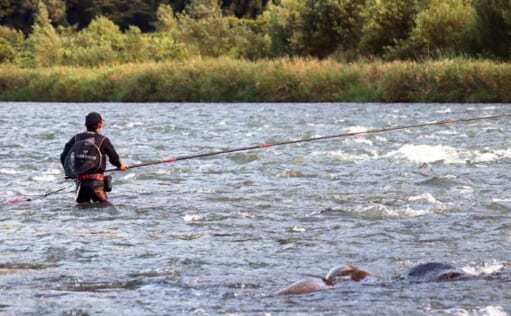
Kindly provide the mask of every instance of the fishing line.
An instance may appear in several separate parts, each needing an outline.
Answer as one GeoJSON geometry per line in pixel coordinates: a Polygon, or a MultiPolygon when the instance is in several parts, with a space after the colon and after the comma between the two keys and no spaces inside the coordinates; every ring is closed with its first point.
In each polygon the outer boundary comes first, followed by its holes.
{"type": "MultiPolygon", "coordinates": [[[[188,160],[215,156],[238,152],[251,151],[251,150],[264,149],[280,146],[302,143],[320,141],[338,138],[345,138],[350,137],[384,133],[394,131],[427,127],[432,126],[446,125],[453,124],[495,119],[507,117],[511,117],[511,113],[497,115],[480,117],[453,119],[448,119],[439,121],[391,127],[355,132],[344,133],[340,134],[293,140],[279,142],[267,144],[262,144],[225,150],[198,154],[173,157],[167,159],[131,165],[128,169],[132,169],[161,164],[174,163],[178,161],[188,160]]],[[[114,172],[119,171],[119,169],[109,169],[104,172],[114,172]]]]}

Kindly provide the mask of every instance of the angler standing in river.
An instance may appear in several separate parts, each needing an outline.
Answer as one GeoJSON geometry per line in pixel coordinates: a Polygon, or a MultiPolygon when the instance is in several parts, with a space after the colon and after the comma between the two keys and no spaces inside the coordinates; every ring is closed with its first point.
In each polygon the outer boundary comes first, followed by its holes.
{"type": "Polygon", "coordinates": [[[60,158],[65,171],[66,177],[75,179],[77,183],[77,189],[76,200],[78,203],[101,202],[108,202],[107,192],[111,192],[111,177],[103,175],[106,169],[106,162],[105,155],[108,156],[110,163],[122,171],[128,170],[128,166],[122,163],[110,140],[107,137],[100,134],[104,126],[104,122],[100,114],[95,112],[91,112],[86,116],[85,123],[87,131],[76,135],[67,142],[60,158]]]}

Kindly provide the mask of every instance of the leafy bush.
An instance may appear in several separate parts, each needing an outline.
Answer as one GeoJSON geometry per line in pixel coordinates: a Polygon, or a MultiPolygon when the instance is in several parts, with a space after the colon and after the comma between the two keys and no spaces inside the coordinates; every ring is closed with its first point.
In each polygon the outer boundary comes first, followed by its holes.
{"type": "Polygon", "coordinates": [[[16,52],[15,51],[7,40],[3,38],[0,38],[0,64],[5,63],[10,63],[14,61],[16,52]]]}
{"type": "Polygon", "coordinates": [[[123,58],[123,50],[125,46],[125,36],[113,22],[104,17],[99,17],[92,21],[88,27],[84,29],[74,36],[69,36],[65,37],[66,44],[63,50],[63,65],[94,66],[103,65],[122,62],[123,58]]]}
{"type": "Polygon", "coordinates": [[[474,0],[474,6],[477,12],[478,27],[481,33],[481,42],[484,52],[497,57],[505,59],[510,59],[511,55],[511,2],[507,0],[474,0]]]}
{"type": "Polygon", "coordinates": [[[362,10],[365,4],[366,0],[307,0],[302,8],[301,15],[301,21],[297,35],[294,39],[294,43],[302,54],[322,58],[326,57],[337,50],[346,51],[352,50],[357,46],[361,36],[362,20],[362,10]]]}
{"type": "Polygon", "coordinates": [[[106,17],[98,17],[92,21],[86,29],[82,30],[79,34],[79,44],[80,44],[86,47],[89,46],[108,46],[115,50],[121,48],[123,45],[123,34],[120,30],[119,27],[106,17]]]}
{"type": "Polygon", "coordinates": [[[412,32],[413,41],[424,44],[426,55],[458,54],[463,53],[470,53],[474,42],[477,40],[476,23],[476,12],[468,0],[431,0],[426,9],[418,14],[416,21],[416,25],[412,32]]]}
{"type": "Polygon", "coordinates": [[[11,28],[4,26],[0,26],[0,38],[6,40],[8,43],[14,47],[19,47],[20,49],[22,45],[24,41],[24,37],[22,33],[21,32],[11,28]]]}
{"type": "Polygon", "coordinates": [[[271,47],[272,45],[271,37],[266,33],[267,25],[263,21],[259,20],[244,19],[240,19],[238,22],[238,27],[239,35],[243,37],[245,44],[242,51],[241,57],[248,59],[253,60],[272,57],[271,47]]]}
{"type": "Polygon", "coordinates": [[[298,31],[298,27],[301,22],[301,13],[303,8],[304,2],[299,0],[282,0],[279,5],[271,3],[269,4],[268,8],[258,20],[264,27],[265,33],[267,33],[271,41],[270,50],[270,56],[274,57],[291,56],[296,54],[295,48],[293,44],[293,39],[297,37],[298,31]]]}
{"type": "Polygon", "coordinates": [[[248,40],[246,36],[249,32],[246,27],[239,19],[231,17],[223,17],[219,6],[217,0],[193,0],[185,9],[185,14],[180,15],[178,20],[179,30],[176,36],[179,41],[186,44],[191,50],[202,56],[216,57],[223,56],[239,58],[243,56],[248,44],[248,40]]]}
{"type": "Polygon", "coordinates": [[[362,14],[364,18],[363,34],[361,39],[360,48],[361,53],[365,55],[375,55],[382,56],[386,50],[403,40],[408,38],[414,25],[414,21],[417,14],[418,8],[417,0],[371,0],[368,5],[364,10],[362,14]]]}
{"type": "Polygon", "coordinates": [[[62,43],[60,38],[50,22],[47,9],[43,2],[39,2],[37,15],[32,33],[28,41],[32,63],[37,66],[47,67],[61,63],[62,43]]]}
{"type": "Polygon", "coordinates": [[[174,12],[171,6],[167,5],[160,5],[157,12],[156,31],[159,32],[165,32],[170,33],[175,31],[177,27],[177,22],[174,16],[174,12]]]}

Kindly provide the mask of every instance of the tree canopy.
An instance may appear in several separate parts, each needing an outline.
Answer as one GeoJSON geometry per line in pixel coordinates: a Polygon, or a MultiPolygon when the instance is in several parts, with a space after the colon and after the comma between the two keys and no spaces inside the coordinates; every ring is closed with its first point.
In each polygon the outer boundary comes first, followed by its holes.
{"type": "Polygon", "coordinates": [[[446,56],[482,57],[511,60],[511,5],[509,0],[131,0],[0,0],[0,63],[15,63],[23,65],[98,65],[102,64],[177,59],[192,56],[217,57],[223,56],[245,59],[292,57],[334,58],[348,60],[361,58],[396,59],[422,59],[446,56]]]}
{"type": "MultiPolygon", "coordinates": [[[[42,0],[47,7],[53,25],[75,25],[80,29],[86,27],[95,17],[104,16],[110,19],[124,30],[133,25],[138,27],[145,32],[154,30],[157,17],[157,11],[160,5],[170,5],[175,12],[181,12],[192,1],[188,0],[132,0],[128,1],[122,0],[42,0]]],[[[0,0],[0,24],[21,30],[25,33],[30,32],[39,0],[0,0]]],[[[269,0],[219,0],[220,5],[224,12],[232,14],[238,17],[247,17],[254,18],[261,14],[269,0]]]]}

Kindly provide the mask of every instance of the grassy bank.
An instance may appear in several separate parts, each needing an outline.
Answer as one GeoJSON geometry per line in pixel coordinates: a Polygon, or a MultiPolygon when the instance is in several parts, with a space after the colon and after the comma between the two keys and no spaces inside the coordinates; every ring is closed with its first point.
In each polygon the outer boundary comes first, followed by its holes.
{"type": "Polygon", "coordinates": [[[6,65],[0,66],[0,101],[119,102],[311,102],[511,102],[511,64],[482,61],[449,60],[419,63],[409,62],[383,63],[379,62],[344,64],[332,61],[303,60],[278,60],[253,62],[227,59],[195,59],[182,62],[131,64],[94,68],[61,67],[26,69],[6,65]]]}

